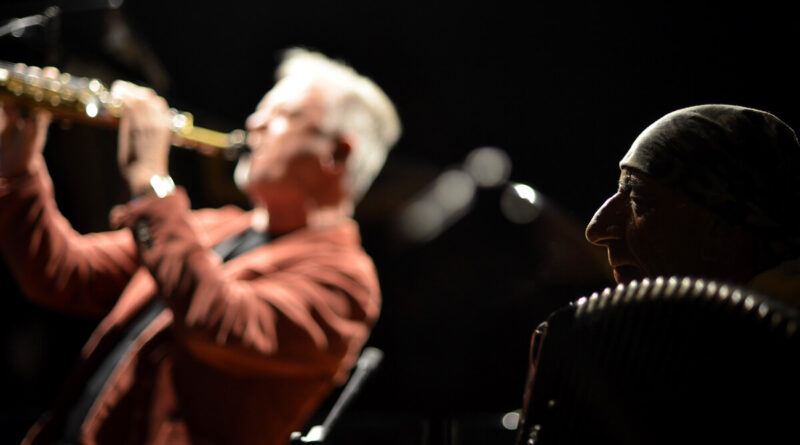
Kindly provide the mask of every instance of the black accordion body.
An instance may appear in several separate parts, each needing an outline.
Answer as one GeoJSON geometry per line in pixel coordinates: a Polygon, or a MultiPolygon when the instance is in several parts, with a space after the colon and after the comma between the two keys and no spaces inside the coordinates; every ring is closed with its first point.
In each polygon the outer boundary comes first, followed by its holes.
{"type": "Polygon", "coordinates": [[[746,444],[800,443],[800,340],[798,311],[778,301],[737,286],[697,279],[672,277],[633,282],[583,298],[552,314],[535,332],[531,350],[531,364],[517,438],[517,445],[588,444],[746,444]]]}

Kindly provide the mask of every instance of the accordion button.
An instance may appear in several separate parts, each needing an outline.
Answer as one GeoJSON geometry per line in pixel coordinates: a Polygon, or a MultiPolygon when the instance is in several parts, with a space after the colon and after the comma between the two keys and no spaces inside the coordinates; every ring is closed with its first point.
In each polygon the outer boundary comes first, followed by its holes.
{"type": "Polygon", "coordinates": [[[529,433],[529,437],[527,443],[529,445],[534,445],[537,443],[540,430],[541,430],[541,426],[539,425],[534,425],[531,429],[529,433]]]}

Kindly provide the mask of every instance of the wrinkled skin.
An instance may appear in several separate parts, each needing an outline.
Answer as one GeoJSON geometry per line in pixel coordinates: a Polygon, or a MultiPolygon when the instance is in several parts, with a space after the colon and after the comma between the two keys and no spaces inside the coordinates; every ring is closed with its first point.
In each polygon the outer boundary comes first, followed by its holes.
{"type": "Polygon", "coordinates": [[[586,228],[586,238],[593,244],[606,247],[616,282],[623,283],[648,277],[667,276],[690,276],[720,279],[736,282],[745,282],[756,274],[755,257],[755,241],[753,235],[739,227],[728,224],[712,213],[681,194],[670,189],[644,174],[633,170],[623,169],[620,178],[618,190],[599,208],[586,228]]]}

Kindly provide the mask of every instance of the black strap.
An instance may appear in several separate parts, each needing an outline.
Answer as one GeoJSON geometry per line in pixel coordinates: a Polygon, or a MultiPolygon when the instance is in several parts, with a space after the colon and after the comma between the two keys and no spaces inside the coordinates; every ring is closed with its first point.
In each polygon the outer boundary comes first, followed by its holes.
{"type": "MultiPolygon", "coordinates": [[[[114,370],[129,350],[136,339],[166,307],[161,298],[156,297],[146,304],[126,327],[121,339],[101,362],[86,382],[72,410],[68,413],[63,432],[64,443],[76,443],[79,437],[80,429],[83,424],[90,409],[100,392],[106,384],[114,370]]],[[[214,251],[226,262],[270,241],[269,235],[251,228],[244,232],[224,240],[214,247],[214,251]]]]}
{"type": "Polygon", "coordinates": [[[64,429],[64,437],[69,440],[77,442],[79,435],[80,429],[92,405],[114,370],[121,360],[126,354],[135,340],[156,317],[163,312],[165,306],[161,298],[153,298],[139,313],[127,327],[125,332],[120,340],[103,360],[87,381],[73,409],[68,414],[64,429]]]}
{"type": "Polygon", "coordinates": [[[251,228],[240,234],[227,239],[223,241],[214,247],[214,251],[226,262],[251,250],[262,245],[267,244],[270,240],[269,234],[265,232],[260,232],[251,228]]]}

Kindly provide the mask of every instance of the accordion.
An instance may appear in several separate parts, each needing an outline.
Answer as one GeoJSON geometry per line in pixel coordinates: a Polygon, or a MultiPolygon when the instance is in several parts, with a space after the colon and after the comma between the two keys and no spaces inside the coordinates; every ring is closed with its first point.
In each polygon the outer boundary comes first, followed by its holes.
{"type": "Polygon", "coordinates": [[[516,441],[517,445],[556,444],[661,444],[800,443],[800,341],[798,311],[776,300],[734,285],[698,279],[673,277],[633,282],[584,297],[553,313],[536,330],[531,345],[531,362],[516,441]]]}

